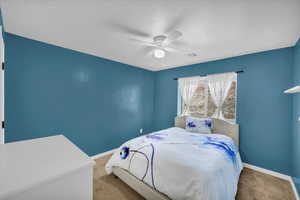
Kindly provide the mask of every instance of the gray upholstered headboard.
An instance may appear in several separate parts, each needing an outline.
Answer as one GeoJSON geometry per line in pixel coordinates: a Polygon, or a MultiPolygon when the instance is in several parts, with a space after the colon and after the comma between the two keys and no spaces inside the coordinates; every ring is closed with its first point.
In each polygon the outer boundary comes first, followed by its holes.
{"type": "MultiPolygon", "coordinates": [[[[223,134],[233,139],[237,147],[239,147],[239,126],[238,124],[234,124],[230,122],[224,120],[213,118],[213,126],[212,133],[219,134],[223,134]]],[[[186,124],[186,117],[188,116],[177,116],[175,119],[175,127],[184,128],[185,128],[186,124]]],[[[198,116],[192,115],[193,117],[197,117],[198,116]]]]}

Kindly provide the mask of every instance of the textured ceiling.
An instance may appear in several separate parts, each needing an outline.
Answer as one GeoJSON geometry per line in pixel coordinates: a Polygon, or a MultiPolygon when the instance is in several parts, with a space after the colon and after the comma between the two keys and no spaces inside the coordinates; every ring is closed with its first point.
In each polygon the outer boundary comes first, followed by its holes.
{"type": "Polygon", "coordinates": [[[187,1],[179,0],[68,0],[2,0],[1,4],[5,28],[7,32],[86,53],[154,71],[213,60],[267,50],[285,47],[293,46],[300,36],[300,0],[191,0],[187,1]],[[153,36],[161,34],[167,34],[173,30],[179,30],[184,35],[169,46],[181,50],[177,52],[168,52],[164,59],[155,59],[152,55],[153,47],[149,47],[136,43],[131,39],[139,39],[151,41],[153,36]],[[192,51],[198,55],[192,57],[185,54],[192,51]]]}

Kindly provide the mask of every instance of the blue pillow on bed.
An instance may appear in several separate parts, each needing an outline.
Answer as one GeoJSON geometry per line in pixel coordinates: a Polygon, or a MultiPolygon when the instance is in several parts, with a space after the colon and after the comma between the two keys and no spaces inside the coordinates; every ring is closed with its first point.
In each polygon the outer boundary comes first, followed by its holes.
{"type": "Polygon", "coordinates": [[[211,133],[212,131],[213,123],[212,119],[208,118],[201,118],[191,117],[187,117],[186,120],[186,130],[190,132],[203,133],[211,133]]]}

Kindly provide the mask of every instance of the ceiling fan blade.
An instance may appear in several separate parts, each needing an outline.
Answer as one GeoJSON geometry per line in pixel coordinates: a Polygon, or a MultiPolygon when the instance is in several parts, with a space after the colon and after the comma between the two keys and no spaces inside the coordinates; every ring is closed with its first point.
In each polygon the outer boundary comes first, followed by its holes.
{"type": "Polygon", "coordinates": [[[136,43],[148,46],[152,46],[157,47],[157,45],[152,42],[142,40],[130,38],[130,40],[136,43]]]}
{"type": "Polygon", "coordinates": [[[172,31],[169,35],[168,33],[168,39],[173,41],[176,40],[182,36],[182,33],[180,31],[176,30],[172,31]]]}
{"type": "Polygon", "coordinates": [[[178,28],[180,28],[184,21],[185,15],[181,13],[179,14],[178,14],[174,17],[173,18],[169,24],[164,31],[165,33],[169,33],[178,28]]]}
{"type": "Polygon", "coordinates": [[[192,57],[194,57],[198,55],[196,53],[184,50],[170,47],[166,47],[163,49],[167,50],[165,51],[174,52],[186,55],[192,57]]]}
{"type": "Polygon", "coordinates": [[[183,34],[179,31],[175,30],[171,32],[167,37],[166,42],[165,40],[165,45],[167,45],[174,41],[179,39],[182,35],[183,34]]]}
{"type": "Polygon", "coordinates": [[[134,28],[132,28],[123,24],[118,23],[114,22],[110,22],[109,24],[108,22],[108,26],[109,26],[115,30],[121,32],[121,33],[125,33],[130,34],[130,35],[139,37],[146,38],[152,37],[151,35],[147,33],[134,28]]]}

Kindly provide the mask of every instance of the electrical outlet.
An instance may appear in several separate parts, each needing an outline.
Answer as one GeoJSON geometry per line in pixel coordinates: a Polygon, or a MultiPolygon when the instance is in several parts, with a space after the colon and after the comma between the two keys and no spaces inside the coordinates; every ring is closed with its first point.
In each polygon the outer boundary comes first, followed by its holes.
{"type": "Polygon", "coordinates": [[[140,129],[140,134],[143,134],[143,128],[140,129]]]}

